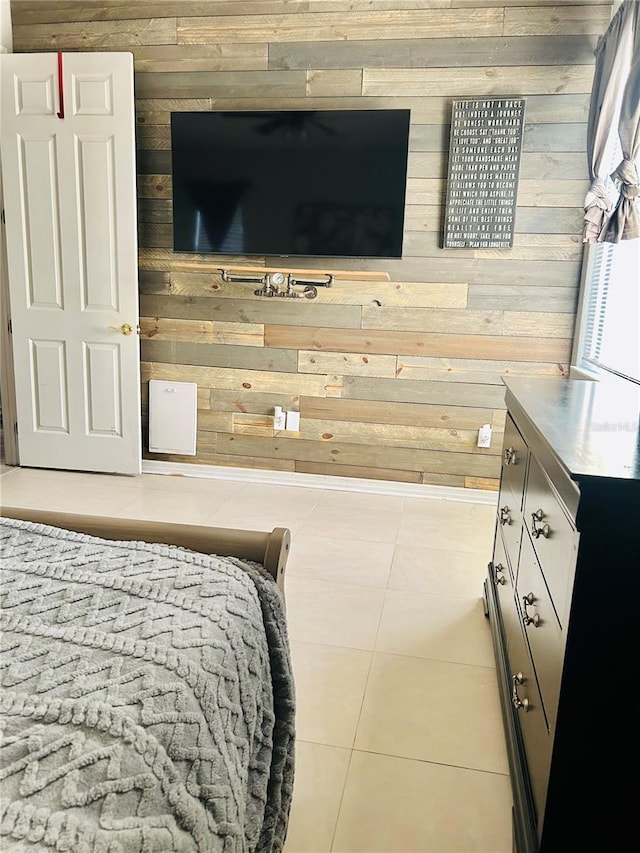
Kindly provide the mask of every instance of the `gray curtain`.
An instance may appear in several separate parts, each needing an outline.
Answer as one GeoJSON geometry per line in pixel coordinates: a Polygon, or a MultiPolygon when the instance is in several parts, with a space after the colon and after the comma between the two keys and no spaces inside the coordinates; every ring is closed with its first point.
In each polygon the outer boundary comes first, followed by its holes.
{"type": "Polygon", "coordinates": [[[640,2],[636,0],[624,0],[596,48],[596,63],[587,130],[587,154],[592,184],[585,202],[584,242],[614,241],[640,236],[638,202],[640,163],[640,31],[640,2]],[[619,133],[624,158],[613,174],[614,184],[608,174],[612,150],[610,142],[619,133]]]}
{"type": "Polygon", "coordinates": [[[634,3],[636,23],[634,51],[622,101],[619,123],[619,135],[622,151],[623,159],[612,175],[619,188],[620,195],[608,224],[605,240],[613,243],[623,240],[640,237],[640,28],[638,24],[640,17],[640,3],[634,3]]]}

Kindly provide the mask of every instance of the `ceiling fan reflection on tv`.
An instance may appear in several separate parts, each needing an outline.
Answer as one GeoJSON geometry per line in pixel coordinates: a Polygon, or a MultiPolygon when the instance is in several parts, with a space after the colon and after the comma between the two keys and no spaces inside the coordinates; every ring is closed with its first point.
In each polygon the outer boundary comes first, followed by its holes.
{"type": "MultiPolygon", "coordinates": [[[[265,120],[255,126],[256,132],[264,135],[281,134],[285,136],[304,138],[312,127],[320,130],[328,135],[335,136],[340,135],[338,131],[321,120],[319,111],[311,111],[300,110],[296,111],[280,111],[275,114],[265,113],[265,120]]],[[[230,113],[230,118],[244,118],[241,114],[236,115],[230,113]]],[[[260,116],[261,112],[255,112],[254,116],[260,116]]]]}

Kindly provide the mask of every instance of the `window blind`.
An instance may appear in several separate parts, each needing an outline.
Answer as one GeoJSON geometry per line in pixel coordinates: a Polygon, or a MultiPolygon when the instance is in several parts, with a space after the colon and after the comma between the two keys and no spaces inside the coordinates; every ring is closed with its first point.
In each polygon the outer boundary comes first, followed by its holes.
{"type": "Polygon", "coordinates": [[[590,267],[590,283],[585,325],[584,356],[588,360],[597,362],[601,352],[611,275],[613,253],[611,244],[601,244],[593,245],[590,267]]]}

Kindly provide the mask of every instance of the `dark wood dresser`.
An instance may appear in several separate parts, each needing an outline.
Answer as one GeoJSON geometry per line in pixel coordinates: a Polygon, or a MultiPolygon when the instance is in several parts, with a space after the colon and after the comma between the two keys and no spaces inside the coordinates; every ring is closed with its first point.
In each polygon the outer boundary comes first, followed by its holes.
{"type": "Polygon", "coordinates": [[[491,621],[513,792],[514,848],[518,853],[576,851],[619,853],[640,849],[640,402],[640,387],[624,380],[596,382],[534,378],[506,380],[507,415],[493,556],[484,588],[487,613],[491,621]]]}

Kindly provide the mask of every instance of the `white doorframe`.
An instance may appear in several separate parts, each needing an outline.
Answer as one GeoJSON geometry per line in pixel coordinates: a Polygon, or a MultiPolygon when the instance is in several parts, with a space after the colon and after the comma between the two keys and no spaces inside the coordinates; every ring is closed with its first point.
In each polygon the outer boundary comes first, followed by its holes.
{"type": "MultiPolygon", "coordinates": [[[[12,345],[9,330],[11,313],[10,308],[6,250],[6,230],[3,220],[0,224],[0,379],[0,396],[2,408],[2,421],[4,452],[4,463],[8,465],[19,465],[19,456],[16,435],[17,421],[15,391],[15,382],[12,345]]],[[[4,213],[1,173],[0,175],[0,207],[4,213]]]]}

